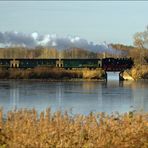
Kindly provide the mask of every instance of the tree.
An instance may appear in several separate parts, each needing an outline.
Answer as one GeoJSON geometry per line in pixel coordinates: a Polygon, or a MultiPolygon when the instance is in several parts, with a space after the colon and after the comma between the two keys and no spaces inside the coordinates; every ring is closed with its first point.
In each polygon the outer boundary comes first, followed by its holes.
{"type": "Polygon", "coordinates": [[[134,45],[139,48],[139,51],[140,63],[143,64],[147,61],[147,57],[148,59],[146,52],[147,54],[148,44],[148,26],[147,26],[145,31],[141,32],[137,32],[134,36],[134,45]]]}
{"type": "Polygon", "coordinates": [[[139,48],[148,48],[148,26],[147,26],[145,31],[141,32],[137,32],[134,36],[134,45],[139,48]]]}

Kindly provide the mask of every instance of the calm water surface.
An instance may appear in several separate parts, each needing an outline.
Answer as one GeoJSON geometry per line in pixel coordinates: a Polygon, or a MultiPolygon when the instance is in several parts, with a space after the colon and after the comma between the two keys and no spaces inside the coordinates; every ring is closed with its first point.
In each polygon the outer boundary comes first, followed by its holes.
{"type": "Polygon", "coordinates": [[[116,80],[112,80],[107,82],[44,82],[32,81],[0,80],[0,104],[4,109],[5,114],[9,110],[16,108],[35,108],[39,111],[43,111],[50,106],[54,112],[58,109],[67,110],[72,114],[78,113],[87,114],[91,111],[98,112],[104,112],[111,113],[117,111],[121,113],[136,109],[137,110],[141,110],[148,111],[148,82],[144,81],[138,82],[129,82],[131,81],[120,82],[116,80]]]}

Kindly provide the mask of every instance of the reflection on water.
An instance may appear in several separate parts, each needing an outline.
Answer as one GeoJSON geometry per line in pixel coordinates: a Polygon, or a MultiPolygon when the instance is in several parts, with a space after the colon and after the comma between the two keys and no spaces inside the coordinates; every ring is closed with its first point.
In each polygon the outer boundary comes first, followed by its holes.
{"type": "Polygon", "coordinates": [[[100,112],[105,112],[109,113],[117,111],[120,112],[126,112],[130,110],[141,110],[148,111],[148,82],[132,82],[128,81],[122,82],[111,80],[107,82],[46,82],[24,81],[11,81],[13,80],[5,81],[0,80],[0,106],[3,106],[5,112],[12,109],[19,108],[35,108],[39,111],[43,110],[50,106],[54,112],[58,109],[72,111],[73,114],[78,113],[87,114],[91,111],[100,112]]]}
{"type": "Polygon", "coordinates": [[[18,107],[19,105],[19,86],[18,88],[17,83],[13,82],[11,83],[10,92],[10,98],[9,96],[10,100],[10,107],[11,105],[13,110],[14,109],[18,107]]]}
{"type": "Polygon", "coordinates": [[[141,110],[148,111],[148,82],[135,82],[131,84],[133,95],[134,96],[133,99],[133,105],[136,110],[141,110]]]}

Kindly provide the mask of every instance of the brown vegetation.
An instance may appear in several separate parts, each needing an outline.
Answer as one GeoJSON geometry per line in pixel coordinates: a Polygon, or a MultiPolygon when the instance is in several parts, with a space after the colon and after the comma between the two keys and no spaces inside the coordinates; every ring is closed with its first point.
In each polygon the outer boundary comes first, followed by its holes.
{"type": "Polygon", "coordinates": [[[83,72],[83,78],[86,79],[100,79],[106,76],[105,75],[105,74],[103,70],[101,69],[93,70],[85,69],[81,72],[83,72]]]}
{"type": "Polygon", "coordinates": [[[3,121],[2,110],[0,112],[0,147],[23,148],[29,147],[36,148],[42,148],[57,147],[61,148],[65,147],[69,148],[69,147],[73,148],[77,147],[78,148],[86,147],[109,148],[144,148],[148,147],[148,114],[135,114],[131,112],[130,113],[126,113],[122,115],[115,114],[109,116],[103,113],[97,114],[91,113],[87,116],[81,115],[69,116],[67,112],[63,113],[63,115],[60,111],[54,112],[56,113],[51,113],[50,109],[47,109],[45,114],[43,111],[37,118],[37,113],[34,109],[32,110],[23,110],[8,112],[6,119],[3,121]]]}
{"type": "Polygon", "coordinates": [[[135,80],[142,79],[148,79],[148,65],[137,65],[130,70],[131,75],[135,80]]]}
{"type": "Polygon", "coordinates": [[[37,68],[29,69],[15,69],[13,68],[8,70],[4,69],[0,69],[0,79],[57,79],[75,79],[73,78],[77,79],[81,78],[86,79],[103,79],[104,75],[104,74],[103,70],[99,69],[94,70],[84,69],[78,69],[66,70],[62,68],[58,68],[40,67],[35,67],[37,68]]]}
{"type": "Polygon", "coordinates": [[[148,62],[148,50],[144,48],[144,49],[142,48],[130,46],[128,46],[121,44],[111,44],[111,45],[114,49],[122,51],[124,53],[119,57],[132,57],[130,58],[134,59],[134,63],[137,64],[146,64],[144,63],[148,62]]]}

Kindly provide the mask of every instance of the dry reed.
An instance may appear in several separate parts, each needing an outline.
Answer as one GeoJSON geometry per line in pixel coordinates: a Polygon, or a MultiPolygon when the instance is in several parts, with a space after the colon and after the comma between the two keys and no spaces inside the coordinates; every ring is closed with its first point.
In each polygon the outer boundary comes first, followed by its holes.
{"type": "Polygon", "coordinates": [[[115,114],[110,116],[103,113],[97,114],[91,113],[87,116],[81,115],[69,116],[67,112],[63,113],[59,111],[52,113],[50,109],[47,109],[46,112],[41,112],[38,117],[36,110],[32,109],[32,110],[23,109],[25,110],[21,110],[8,112],[7,116],[5,120],[3,119],[2,110],[0,110],[0,147],[23,148],[53,148],[57,147],[62,148],[66,147],[67,148],[82,148],[80,147],[89,148],[143,148],[148,148],[148,114],[140,114],[126,113],[122,115],[115,114]]]}
{"type": "Polygon", "coordinates": [[[35,67],[37,68],[27,69],[14,69],[4,70],[0,69],[0,79],[33,79],[75,79],[73,78],[78,79],[103,79],[104,75],[103,70],[98,69],[98,70],[80,69],[75,69],[67,70],[62,68],[58,68],[40,67],[35,67]]]}

